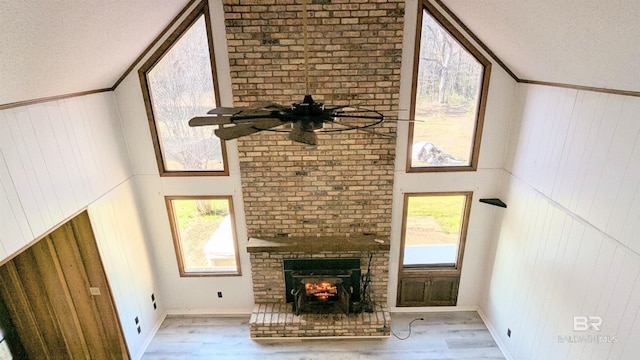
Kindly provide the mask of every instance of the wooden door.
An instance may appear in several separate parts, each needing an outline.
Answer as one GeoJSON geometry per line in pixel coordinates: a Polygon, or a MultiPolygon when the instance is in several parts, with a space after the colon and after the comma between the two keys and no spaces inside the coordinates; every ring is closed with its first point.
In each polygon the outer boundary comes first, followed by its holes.
{"type": "Polygon", "coordinates": [[[8,308],[9,314],[27,355],[34,359],[69,358],[129,359],[122,332],[88,216],[86,211],[66,223],[0,268],[0,294],[8,308]]]}

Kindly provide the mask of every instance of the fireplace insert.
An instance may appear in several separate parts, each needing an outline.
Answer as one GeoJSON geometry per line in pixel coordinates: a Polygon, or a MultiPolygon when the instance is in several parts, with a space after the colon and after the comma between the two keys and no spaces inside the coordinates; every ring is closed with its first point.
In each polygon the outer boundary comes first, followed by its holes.
{"type": "Polygon", "coordinates": [[[286,299],[288,303],[292,303],[292,309],[294,313],[342,313],[349,314],[354,308],[354,304],[360,301],[360,280],[361,276],[360,259],[335,259],[284,259],[284,270],[286,299]]]}

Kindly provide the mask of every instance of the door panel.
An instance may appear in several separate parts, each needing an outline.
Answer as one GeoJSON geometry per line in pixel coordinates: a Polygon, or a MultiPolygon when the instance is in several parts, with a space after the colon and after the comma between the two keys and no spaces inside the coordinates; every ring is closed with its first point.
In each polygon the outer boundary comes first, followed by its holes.
{"type": "Polygon", "coordinates": [[[100,258],[88,215],[85,211],[63,225],[0,268],[0,295],[5,300],[21,342],[30,358],[80,358],[125,359],[129,358],[120,325],[100,258]],[[100,295],[91,295],[90,288],[98,288],[100,295]]]}
{"type": "Polygon", "coordinates": [[[426,274],[401,275],[398,287],[397,306],[401,307],[434,306],[455,306],[457,302],[457,297],[459,281],[459,275],[455,274],[451,275],[426,274]]]}

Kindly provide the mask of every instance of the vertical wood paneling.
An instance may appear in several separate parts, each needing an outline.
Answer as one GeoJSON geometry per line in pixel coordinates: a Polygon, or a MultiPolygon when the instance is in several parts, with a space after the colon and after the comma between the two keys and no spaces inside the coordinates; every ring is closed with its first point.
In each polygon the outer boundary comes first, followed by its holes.
{"type": "Polygon", "coordinates": [[[625,99],[614,95],[608,95],[608,100],[605,105],[604,115],[600,120],[599,126],[597,131],[598,135],[593,143],[588,145],[593,148],[591,155],[588,159],[588,167],[586,172],[583,177],[583,182],[577,197],[577,202],[572,210],[581,217],[588,219],[589,213],[589,209],[593,206],[593,202],[598,183],[601,177],[606,175],[603,170],[606,160],[607,154],[613,140],[613,136],[617,125],[620,112],[625,99]]]}
{"type": "Polygon", "coordinates": [[[34,187],[40,191],[36,194],[39,196],[38,206],[41,208],[44,215],[46,229],[49,229],[59,222],[57,219],[64,219],[50,174],[47,168],[42,149],[36,136],[36,132],[41,130],[36,128],[41,119],[32,116],[29,108],[19,108],[15,110],[16,118],[17,131],[20,135],[23,145],[22,149],[21,160],[25,165],[29,165],[31,173],[33,177],[34,187]]]}
{"type": "Polygon", "coordinates": [[[33,132],[35,147],[31,152],[37,154],[40,162],[33,164],[39,170],[40,184],[46,184],[46,192],[50,193],[51,206],[56,210],[52,214],[53,222],[60,218],[64,219],[76,212],[78,208],[75,203],[74,197],[59,146],[54,134],[52,123],[46,108],[44,105],[38,104],[28,108],[28,112],[29,118],[33,132]]]}
{"type": "Polygon", "coordinates": [[[9,316],[17,325],[17,332],[29,355],[39,355],[33,358],[112,359],[128,358],[107,282],[98,253],[87,213],[83,212],[42,239],[0,268],[2,276],[2,295],[4,302],[9,304],[11,311],[9,316]],[[90,292],[90,287],[98,287],[101,293],[93,296],[90,292]]]}
{"type": "Polygon", "coordinates": [[[10,178],[2,152],[0,151],[0,229],[3,229],[0,233],[0,259],[4,258],[16,251],[26,244],[27,239],[31,239],[31,234],[25,217],[16,194],[12,179],[10,178]]]}
{"type": "MultiPolygon", "coordinates": [[[[639,119],[640,109],[640,102],[633,98],[629,98],[623,105],[622,109],[619,115],[615,132],[605,160],[603,164],[602,174],[599,181],[588,217],[593,222],[596,227],[605,230],[607,224],[614,204],[622,184],[626,169],[629,167],[639,168],[640,163],[629,163],[640,129],[640,123],[639,119]]],[[[626,196],[630,196],[626,188],[626,196]]]]}
{"type": "Polygon", "coordinates": [[[575,211],[582,186],[585,180],[587,171],[594,151],[599,151],[600,149],[593,145],[601,135],[600,129],[604,113],[606,109],[605,104],[608,97],[604,94],[596,94],[597,96],[590,103],[593,105],[589,107],[585,106],[579,108],[580,115],[579,116],[580,120],[579,125],[575,130],[581,132],[581,141],[575,142],[580,149],[569,162],[576,165],[575,172],[575,180],[570,190],[567,195],[571,196],[566,206],[570,209],[575,211]]]}
{"type": "MultiPolygon", "coordinates": [[[[557,172],[555,175],[555,180],[553,189],[550,196],[559,200],[564,193],[562,190],[566,186],[566,182],[564,178],[567,163],[571,161],[571,154],[570,150],[574,137],[575,130],[578,125],[578,119],[579,107],[582,103],[584,96],[584,92],[577,92],[574,100],[571,106],[571,110],[565,120],[567,123],[567,130],[564,137],[561,150],[557,155],[560,159],[560,161],[557,172]]],[[[538,89],[539,91],[543,91],[545,89],[538,89]]],[[[530,120],[535,122],[535,119],[530,120]]],[[[518,141],[517,139],[512,141],[518,141]]]]}
{"type": "Polygon", "coordinates": [[[48,325],[45,320],[41,322],[39,318],[36,318],[33,312],[24,310],[29,308],[29,297],[25,289],[22,285],[19,274],[14,262],[10,262],[0,267],[0,295],[5,299],[12,299],[5,302],[9,311],[14,314],[19,314],[12,319],[17,332],[30,333],[35,335],[20,339],[27,355],[32,359],[49,359],[48,345],[44,338],[41,334],[39,328],[40,326],[44,327],[48,325]]]}
{"type": "Polygon", "coordinates": [[[71,127],[77,142],[79,159],[83,166],[85,171],[84,176],[88,191],[89,199],[95,199],[101,195],[101,189],[105,188],[103,176],[99,168],[101,163],[100,158],[94,153],[97,151],[107,151],[111,149],[94,149],[95,142],[88,130],[88,126],[86,116],[81,99],[75,98],[60,101],[60,105],[64,112],[73,120],[71,127]]]}
{"type": "Polygon", "coordinates": [[[0,196],[8,200],[9,207],[2,207],[3,223],[13,224],[4,228],[9,229],[0,239],[3,245],[2,260],[95,200],[132,175],[115,99],[110,92],[91,95],[9,109],[0,111],[0,182],[3,188],[0,196]],[[16,234],[16,224],[20,231],[16,234]]]}
{"type": "MultiPolygon", "coordinates": [[[[47,237],[13,260],[22,265],[20,275],[23,282],[42,286],[44,290],[41,294],[30,292],[32,299],[38,299],[38,301],[31,301],[31,306],[42,301],[49,304],[49,312],[33,311],[38,315],[39,321],[47,321],[52,320],[57,327],[56,337],[50,330],[43,330],[42,333],[46,339],[56,340],[60,342],[57,347],[48,347],[53,355],[69,354],[73,357],[84,358],[89,357],[89,350],[80,327],[80,318],[75,310],[70,287],[64,282],[60,264],[51,242],[51,237],[47,237]],[[23,261],[29,258],[25,255],[29,255],[33,261],[23,261]]],[[[55,232],[61,232],[65,231],[64,225],[55,232]]],[[[22,337],[34,335],[22,333],[22,337]]]]}
{"type": "Polygon", "coordinates": [[[5,121],[0,121],[0,142],[10,176],[16,189],[22,207],[30,226],[31,231],[34,235],[43,233],[47,228],[47,223],[51,223],[51,219],[44,206],[38,205],[44,202],[42,192],[37,181],[37,176],[29,159],[27,145],[25,144],[19,129],[14,109],[3,110],[5,121]]]}
{"type": "MultiPolygon", "coordinates": [[[[145,237],[140,220],[140,214],[135,197],[133,180],[129,180],[119,186],[96,202],[90,205],[89,212],[100,252],[109,279],[129,350],[133,357],[143,349],[144,340],[150,335],[157,322],[161,320],[162,309],[154,310],[150,297],[153,292],[159,299],[149,257],[151,250],[147,248],[145,237]],[[140,320],[141,336],[137,332],[137,327],[134,320],[137,316],[140,320]]],[[[158,306],[163,306],[162,302],[158,302],[158,306]]]]}
{"type": "Polygon", "coordinates": [[[112,300],[111,291],[104,272],[103,263],[100,258],[88,215],[85,211],[77,217],[81,218],[71,224],[72,236],[83,241],[72,242],[53,239],[53,243],[58,253],[75,254],[64,257],[66,261],[62,264],[65,280],[69,283],[75,284],[74,289],[78,289],[73,297],[76,308],[85,320],[81,326],[88,342],[90,351],[93,357],[99,358],[110,357],[118,357],[122,354],[126,354],[126,350],[120,338],[120,326],[112,300]],[[88,291],[89,287],[100,289],[101,295],[91,295],[88,291]],[[120,346],[100,346],[104,343],[120,346]],[[78,273],[77,268],[84,269],[78,273]]]}
{"type": "Polygon", "coordinates": [[[76,194],[78,195],[80,204],[86,204],[93,200],[91,193],[91,187],[87,169],[88,164],[84,163],[82,154],[83,150],[77,137],[78,127],[78,119],[72,117],[67,108],[66,103],[60,101],[50,104],[61,113],[62,120],[57,127],[59,131],[56,135],[59,140],[61,139],[64,141],[65,137],[68,140],[69,148],[66,152],[67,156],[65,158],[68,166],[77,170],[78,174],[78,178],[74,182],[77,186],[76,194]],[[68,156],[70,152],[73,156],[68,156]]]}
{"type": "Polygon", "coordinates": [[[486,300],[482,306],[510,353],[516,358],[557,359],[632,359],[636,357],[640,316],[640,239],[640,185],[640,123],[636,120],[640,109],[640,98],[538,86],[521,85],[518,102],[521,109],[521,124],[516,124],[511,135],[512,163],[506,166],[511,176],[504,195],[509,206],[504,214],[497,242],[493,272],[490,276],[486,300]],[[603,324],[601,332],[577,332],[573,330],[573,316],[602,316],[603,324]],[[617,343],[561,342],[557,337],[583,335],[617,336],[617,343]],[[512,337],[506,337],[506,327],[512,329],[512,337]]]}
{"type": "MultiPolygon", "coordinates": [[[[44,103],[46,114],[49,120],[50,128],[46,131],[50,131],[55,140],[56,148],[55,150],[59,156],[60,162],[57,166],[59,169],[57,174],[64,177],[60,181],[65,189],[63,194],[59,197],[63,211],[67,211],[81,208],[86,201],[87,197],[84,193],[84,184],[81,180],[81,171],[75,158],[74,150],[75,142],[75,138],[69,136],[67,129],[67,125],[68,119],[62,116],[61,110],[57,103],[44,103]]],[[[58,181],[53,182],[58,184],[58,181]]]]}
{"type": "MultiPolygon", "coordinates": [[[[630,293],[629,297],[623,298],[617,303],[610,307],[610,311],[619,309],[621,312],[621,318],[616,325],[607,315],[607,326],[603,331],[610,331],[611,334],[638,334],[632,332],[632,326],[640,310],[638,306],[640,303],[640,277],[637,276],[640,269],[640,261],[633,258],[633,255],[628,254],[626,261],[630,261],[630,266],[631,270],[625,273],[626,277],[619,282],[621,287],[628,286],[630,293]]],[[[638,339],[631,339],[627,336],[622,338],[619,346],[613,347],[608,355],[609,359],[617,359],[622,358],[622,353],[624,352],[624,348],[628,342],[634,342],[638,339]]]]}
{"type": "Polygon", "coordinates": [[[85,109],[91,114],[90,128],[95,142],[94,147],[97,151],[107,188],[112,188],[118,184],[124,179],[128,178],[132,174],[127,148],[123,135],[122,128],[119,118],[118,106],[113,96],[87,96],[82,98],[85,109]],[[100,149],[109,149],[109,151],[103,151],[100,149]]]}
{"type": "Polygon", "coordinates": [[[572,89],[556,89],[553,94],[560,99],[559,105],[556,109],[556,112],[552,116],[552,129],[549,138],[549,149],[547,158],[545,160],[545,173],[540,188],[543,193],[547,195],[551,195],[556,184],[557,176],[562,158],[562,154],[565,146],[565,141],[571,122],[571,116],[577,95],[577,91],[572,89]]]}

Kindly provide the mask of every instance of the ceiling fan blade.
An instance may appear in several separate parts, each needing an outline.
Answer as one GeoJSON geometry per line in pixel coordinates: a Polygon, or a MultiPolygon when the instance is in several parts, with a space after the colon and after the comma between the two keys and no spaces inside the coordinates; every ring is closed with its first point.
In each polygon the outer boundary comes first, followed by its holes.
{"type": "Polygon", "coordinates": [[[232,119],[228,116],[203,116],[201,117],[195,117],[189,120],[189,126],[193,127],[202,126],[213,125],[217,125],[230,124],[232,119]]]}
{"type": "Polygon", "coordinates": [[[298,142],[310,145],[317,145],[317,137],[316,133],[312,131],[304,130],[301,122],[297,122],[293,124],[293,128],[289,134],[289,139],[298,142]]]}
{"type": "Polygon", "coordinates": [[[384,121],[395,122],[424,122],[423,120],[411,119],[392,118],[391,118],[384,117],[384,121]]]}
{"type": "Polygon", "coordinates": [[[261,131],[270,129],[281,125],[285,123],[279,119],[275,119],[260,119],[260,121],[256,121],[253,123],[241,124],[229,127],[223,127],[215,130],[214,133],[221,139],[226,140],[230,140],[253,134],[261,131]]]}
{"type": "Polygon", "coordinates": [[[207,114],[218,115],[232,115],[241,111],[245,109],[243,108],[229,107],[217,107],[213,109],[212,109],[207,112],[207,114]]]}
{"type": "Polygon", "coordinates": [[[388,138],[395,138],[396,136],[392,134],[380,133],[373,130],[369,128],[366,128],[354,126],[339,122],[330,122],[333,124],[339,125],[347,128],[351,130],[356,130],[365,132],[378,136],[388,138]]]}
{"type": "Polygon", "coordinates": [[[265,119],[278,119],[280,114],[279,111],[275,110],[251,109],[247,109],[235,114],[231,116],[231,122],[238,122],[253,121],[265,119]]]}
{"type": "Polygon", "coordinates": [[[216,115],[234,115],[242,112],[263,111],[270,111],[286,109],[287,107],[274,103],[270,102],[265,102],[256,106],[250,107],[217,107],[208,111],[207,114],[216,115]]]}

